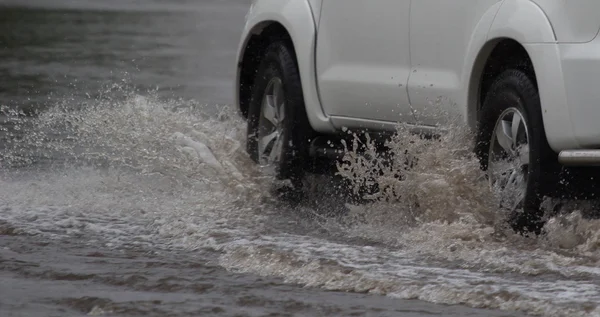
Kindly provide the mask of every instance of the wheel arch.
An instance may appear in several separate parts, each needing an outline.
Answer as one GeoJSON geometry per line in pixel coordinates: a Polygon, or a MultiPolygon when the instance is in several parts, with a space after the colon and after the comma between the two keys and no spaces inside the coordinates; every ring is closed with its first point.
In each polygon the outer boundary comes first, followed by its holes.
{"type": "Polygon", "coordinates": [[[487,39],[504,38],[510,38],[522,44],[541,43],[556,43],[556,36],[550,20],[541,8],[533,2],[528,0],[503,0],[501,5],[488,32],[487,39]]]}
{"type": "Polygon", "coordinates": [[[319,100],[316,76],[315,62],[316,28],[315,15],[312,11],[316,1],[310,0],[256,0],[251,7],[246,19],[246,23],[238,50],[236,65],[235,98],[235,103],[243,117],[247,116],[248,94],[251,89],[254,75],[262,58],[261,53],[273,40],[282,39],[288,41],[292,45],[301,79],[306,110],[312,128],[320,132],[331,132],[336,131],[324,113],[319,100]]]}
{"type": "Polygon", "coordinates": [[[474,66],[471,73],[468,91],[469,108],[469,112],[474,113],[474,118],[478,120],[482,105],[491,84],[496,77],[506,70],[511,69],[517,69],[523,71],[533,82],[537,86],[537,77],[533,63],[530,56],[524,46],[514,39],[504,37],[492,39],[486,42],[475,59],[474,66]]]}
{"type": "Polygon", "coordinates": [[[465,85],[466,95],[462,98],[466,105],[466,120],[471,129],[476,128],[481,104],[482,93],[481,89],[489,59],[495,51],[505,43],[510,43],[513,48],[518,47],[519,55],[528,57],[530,64],[530,74],[535,77],[539,92],[542,105],[543,122],[550,145],[556,151],[569,147],[577,143],[574,136],[566,99],[566,93],[562,73],[560,53],[556,44],[556,39],[553,28],[548,18],[538,5],[530,1],[518,0],[503,0],[492,19],[487,13],[487,19],[480,24],[472,39],[466,60],[465,85]],[[569,124],[554,124],[558,122],[568,122],[569,124]]]}
{"type": "Polygon", "coordinates": [[[240,113],[246,119],[248,115],[249,103],[255,78],[257,72],[268,45],[278,40],[286,41],[293,51],[295,52],[294,44],[288,31],[282,24],[276,21],[268,20],[270,21],[263,21],[253,27],[250,31],[248,36],[242,45],[242,49],[238,58],[236,88],[236,97],[240,113]]]}

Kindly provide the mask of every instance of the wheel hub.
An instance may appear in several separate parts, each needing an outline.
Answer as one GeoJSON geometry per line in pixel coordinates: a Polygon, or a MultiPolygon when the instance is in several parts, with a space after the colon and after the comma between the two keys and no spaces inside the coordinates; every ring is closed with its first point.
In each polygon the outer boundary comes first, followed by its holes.
{"type": "Polygon", "coordinates": [[[495,125],[490,144],[488,160],[488,175],[491,187],[495,191],[499,194],[501,208],[509,209],[512,211],[523,207],[527,187],[530,159],[529,130],[523,114],[518,108],[509,108],[502,113],[495,125]]]}
{"type": "Polygon", "coordinates": [[[263,95],[261,106],[261,110],[258,129],[258,148],[259,164],[264,167],[273,167],[277,165],[281,159],[284,137],[285,101],[283,88],[281,79],[276,77],[268,83],[263,95]]]}

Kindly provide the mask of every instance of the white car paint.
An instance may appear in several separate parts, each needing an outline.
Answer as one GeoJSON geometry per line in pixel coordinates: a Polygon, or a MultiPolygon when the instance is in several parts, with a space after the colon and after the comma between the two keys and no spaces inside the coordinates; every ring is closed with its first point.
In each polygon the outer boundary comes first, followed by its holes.
{"type": "Polygon", "coordinates": [[[600,1],[596,0],[557,1],[555,0],[531,0],[535,3],[539,5],[551,22],[558,42],[563,43],[580,43],[589,42],[595,38],[600,28],[600,20],[598,16],[600,12],[600,1]]]}
{"type": "Polygon", "coordinates": [[[519,42],[529,54],[535,69],[542,106],[544,124],[549,143],[555,151],[600,148],[600,126],[596,123],[600,118],[600,90],[594,85],[596,74],[600,74],[600,15],[600,1],[588,0],[572,1],[553,0],[255,0],[249,13],[240,48],[241,57],[248,37],[268,23],[277,22],[283,25],[290,34],[296,50],[309,120],[315,130],[327,133],[346,127],[363,127],[393,129],[399,120],[424,128],[444,122],[446,117],[438,115],[431,103],[438,103],[443,110],[459,115],[473,128],[476,123],[477,96],[482,68],[495,43],[506,38],[519,42]]]}
{"type": "Polygon", "coordinates": [[[577,147],[584,148],[598,147],[600,144],[600,91],[597,79],[600,73],[600,37],[596,37],[593,41],[585,44],[563,44],[559,45],[559,53],[561,57],[562,75],[562,79],[567,98],[566,98],[570,113],[573,132],[577,138],[577,147]]]}
{"type": "Polygon", "coordinates": [[[313,14],[315,23],[317,26],[318,28],[318,23],[320,20],[320,16],[321,10],[322,0],[308,0],[309,3],[313,14]]]}
{"type": "Polygon", "coordinates": [[[403,121],[411,123],[415,121],[411,111],[406,87],[410,68],[409,24],[411,0],[377,0],[373,1],[355,0],[325,0],[322,5],[316,51],[318,83],[323,110],[331,116],[346,117],[385,121],[403,121]]]}
{"type": "Polygon", "coordinates": [[[415,110],[419,124],[428,125],[434,125],[445,122],[446,117],[443,110],[456,114],[466,114],[462,107],[467,103],[459,93],[468,90],[469,76],[463,76],[463,72],[470,72],[469,68],[464,66],[464,61],[470,48],[469,44],[478,33],[484,36],[489,28],[501,4],[501,0],[483,0],[479,1],[465,0],[444,1],[440,0],[421,0],[412,2],[410,12],[410,34],[411,70],[408,87],[411,104],[415,110]],[[477,27],[481,20],[484,24],[483,29],[477,27]]]}

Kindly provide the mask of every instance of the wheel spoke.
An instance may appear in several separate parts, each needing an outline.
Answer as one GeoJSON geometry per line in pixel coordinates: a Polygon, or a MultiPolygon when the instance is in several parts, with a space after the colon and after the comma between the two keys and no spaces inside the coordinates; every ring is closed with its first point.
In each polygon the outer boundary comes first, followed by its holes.
{"type": "Polygon", "coordinates": [[[518,160],[519,164],[521,167],[526,166],[528,166],[530,162],[530,149],[528,144],[523,144],[523,145],[519,147],[518,154],[518,160]]]}
{"type": "Polygon", "coordinates": [[[259,148],[261,153],[259,154],[266,154],[267,149],[268,145],[272,143],[275,139],[276,140],[279,134],[278,131],[274,131],[269,134],[263,137],[259,140],[259,148]]]}
{"type": "Polygon", "coordinates": [[[280,81],[278,80],[276,80],[273,84],[272,93],[274,97],[274,105],[279,106],[284,101],[282,100],[283,96],[282,85],[280,81]]]}
{"type": "Polygon", "coordinates": [[[512,146],[513,142],[512,138],[508,135],[508,131],[510,131],[510,123],[507,121],[502,120],[498,125],[496,129],[496,138],[500,146],[508,153],[512,153],[512,146]]]}
{"type": "Polygon", "coordinates": [[[282,123],[285,117],[285,107],[284,109],[285,102],[284,97],[283,86],[281,82],[280,81],[276,81],[273,86],[274,104],[276,108],[277,114],[277,121],[282,123]]]}
{"type": "Polygon", "coordinates": [[[520,172],[516,170],[513,170],[508,178],[508,182],[507,182],[506,186],[513,189],[513,190],[518,188],[521,184],[521,182],[519,182],[520,174],[520,172]]]}
{"type": "Polygon", "coordinates": [[[280,104],[279,109],[279,122],[284,122],[285,116],[285,104],[284,102],[280,104]]]}
{"type": "Polygon", "coordinates": [[[271,162],[275,162],[279,157],[281,152],[282,144],[282,140],[278,139],[273,146],[270,153],[269,154],[269,161],[271,162]]]}
{"type": "Polygon", "coordinates": [[[274,125],[277,125],[278,122],[277,117],[277,112],[274,95],[266,95],[265,98],[263,108],[263,116],[270,122],[274,125]]]}
{"type": "Polygon", "coordinates": [[[522,123],[521,117],[519,114],[515,113],[516,114],[513,114],[511,129],[511,133],[513,148],[517,148],[518,144],[518,135],[519,129],[522,123]]]}
{"type": "Polygon", "coordinates": [[[527,189],[528,177],[528,167],[530,163],[530,150],[527,123],[522,113],[516,108],[507,108],[499,117],[490,146],[488,162],[488,171],[490,179],[490,183],[499,195],[500,202],[501,206],[513,210],[522,206],[527,189]]]}
{"type": "Polygon", "coordinates": [[[281,154],[286,148],[287,144],[283,144],[284,125],[283,120],[285,117],[284,109],[285,95],[281,78],[277,77],[273,77],[267,85],[264,91],[262,108],[261,113],[262,113],[259,124],[258,135],[259,164],[265,167],[278,165],[281,158],[281,154]]]}
{"type": "Polygon", "coordinates": [[[491,165],[490,170],[495,176],[501,176],[507,174],[505,173],[510,173],[514,170],[514,166],[507,161],[503,160],[502,161],[495,162],[497,163],[491,165]]]}

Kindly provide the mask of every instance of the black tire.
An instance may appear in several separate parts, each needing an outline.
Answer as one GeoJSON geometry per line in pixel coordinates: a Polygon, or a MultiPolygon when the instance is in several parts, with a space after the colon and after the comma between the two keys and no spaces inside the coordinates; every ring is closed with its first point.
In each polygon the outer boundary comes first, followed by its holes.
{"type": "Polygon", "coordinates": [[[551,195],[558,182],[559,165],[557,155],[550,147],[547,140],[543,123],[539,93],[533,80],[520,70],[511,69],[505,71],[498,76],[491,85],[485,98],[480,115],[478,137],[476,150],[484,170],[488,169],[489,151],[495,126],[501,115],[509,108],[517,108],[524,116],[524,120],[528,126],[529,160],[527,171],[527,180],[522,207],[523,212],[515,210],[510,210],[508,222],[516,232],[532,232],[539,234],[544,224],[543,213],[540,207],[545,195],[551,195]]]}
{"type": "Polygon", "coordinates": [[[309,140],[313,135],[313,131],[309,123],[306,113],[301,82],[294,52],[291,45],[286,41],[277,41],[269,45],[258,69],[252,90],[251,99],[249,104],[247,134],[247,151],[254,162],[259,162],[259,150],[258,141],[259,123],[261,115],[262,100],[270,81],[274,78],[280,78],[285,102],[284,106],[285,112],[285,117],[282,121],[282,132],[280,137],[283,138],[283,142],[279,161],[275,163],[276,178],[283,180],[290,180],[295,188],[300,185],[309,161],[309,140]]]}

